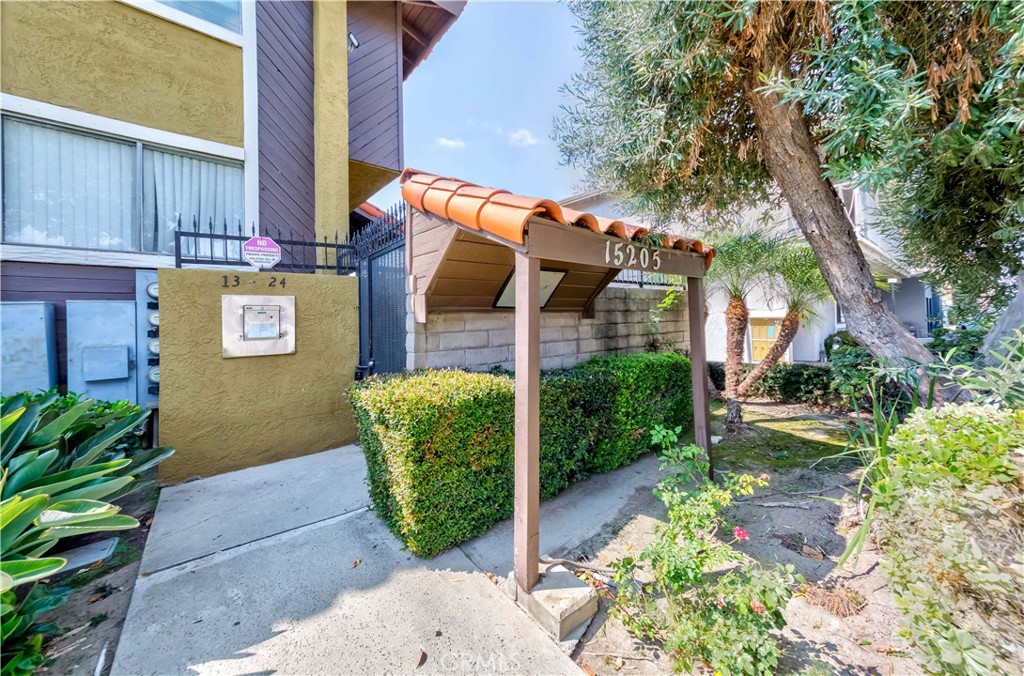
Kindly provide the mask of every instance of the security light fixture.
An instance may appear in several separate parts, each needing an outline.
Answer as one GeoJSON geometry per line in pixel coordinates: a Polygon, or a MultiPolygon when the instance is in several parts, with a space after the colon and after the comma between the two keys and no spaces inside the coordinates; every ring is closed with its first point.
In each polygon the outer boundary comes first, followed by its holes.
{"type": "MultiPolygon", "coordinates": [[[[540,274],[540,307],[544,308],[552,295],[567,273],[567,270],[555,270],[541,269],[540,274]]],[[[515,308],[515,285],[513,281],[514,269],[503,285],[496,299],[493,308],[515,308]]]]}

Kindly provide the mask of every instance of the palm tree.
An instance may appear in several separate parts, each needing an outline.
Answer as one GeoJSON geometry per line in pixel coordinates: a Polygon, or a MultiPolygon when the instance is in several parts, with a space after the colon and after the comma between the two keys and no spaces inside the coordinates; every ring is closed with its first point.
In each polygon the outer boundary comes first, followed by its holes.
{"type": "MultiPolygon", "coordinates": [[[[742,374],[745,340],[749,317],[746,301],[747,294],[757,285],[768,281],[774,267],[774,260],[780,243],[777,238],[762,230],[728,234],[716,242],[717,257],[708,272],[709,288],[723,290],[728,297],[726,312],[726,340],[725,387],[724,394],[727,399],[736,399],[742,374]]],[[[736,420],[726,419],[729,424],[740,422],[737,409],[736,420]]]]}
{"type": "Polygon", "coordinates": [[[735,396],[743,398],[748,396],[753,388],[761,379],[782,357],[796,336],[802,321],[815,318],[815,306],[832,298],[815,256],[810,248],[789,241],[779,247],[774,258],[774,275],[779,294],[787,306],[787,312],[781,323],[780,331],[766,355],[737,387],[735,396]]]}

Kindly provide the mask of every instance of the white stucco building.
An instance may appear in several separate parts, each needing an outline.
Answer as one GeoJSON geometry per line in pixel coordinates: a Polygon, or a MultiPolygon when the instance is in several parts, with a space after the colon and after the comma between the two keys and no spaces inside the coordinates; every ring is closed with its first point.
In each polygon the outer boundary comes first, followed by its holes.
{"type": "MultiPolygon", "coordinates": [[[[913,334],[922,339],[927,339],[933,329],[941,325],[943,310],[939,294],[923,281],[919,273],[900,261],[898,244],[891,241],[878,227],[872,217],[876,210],[876,200],[862,191],[840,189],[841,194],[867,260],[873,272],[887,281],[889,290],[885,292],[888,304],[913,334]]],[[[762,284],[748,294],[747,303],[750,315],[750,326],[747,334],[745,361],[758,361],[770,345],[786,312],[786,304],[762,284]]],[[[805,320],[784,360],[813,362],[824,360],[823,342],[827,336],[846,327],[841,311],[834,301],[819,304],[815,318],[805,320]]],[[[706,325],[708,360],[725,361],[725,310],[728,298],[721,290],[709,290],[708,298],[709,314],[706,325]]],[[[648,219],[627,212],[615,197],[603,192],[578,193],[559,202],[563,205],[579,210],[594,211],[642,225],[648,219]]],[[[780,233],[791,233],[796,237],[803,238],[786,207],[770,215],[766,220],[780,233]]],[[[674,223],[669,228],[677,234],[697,236],[693,225],[674,223]]],[[[766,218],[763,212],[752,210],[743,220],[751,225],[766,218]]]]}

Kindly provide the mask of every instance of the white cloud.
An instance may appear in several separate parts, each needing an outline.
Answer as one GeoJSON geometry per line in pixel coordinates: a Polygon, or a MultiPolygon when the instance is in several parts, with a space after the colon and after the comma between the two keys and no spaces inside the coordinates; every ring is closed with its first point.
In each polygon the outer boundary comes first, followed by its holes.
{"type": "Polygon", "coordinates": [[[461,149],[466,147],[466,143],[462,139],[444,137],[443,135],[439,137],[436,137],[435,141],[438,146],[449,149],[461,149]]]}
{"type": "Polygon", "coordinates": [[[539,141],[528,129],[520,128],[507,134],[507,139],[509,144],[520,147],[524,147],[536,145],[539,141]]]}

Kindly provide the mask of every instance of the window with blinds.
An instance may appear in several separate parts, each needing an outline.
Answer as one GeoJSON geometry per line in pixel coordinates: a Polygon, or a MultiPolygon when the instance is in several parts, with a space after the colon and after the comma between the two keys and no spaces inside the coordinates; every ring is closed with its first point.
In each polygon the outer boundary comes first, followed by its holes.
{"type": "Polygon", "coordinates": [[[242,164],[221,161],[6,116],[3,120],[3,242],[10,243],[137,252],[173,253],[175,227],[200,224],[203,230],[219,233],[240,231],[243,220],[244,190],[242,164]]]}

